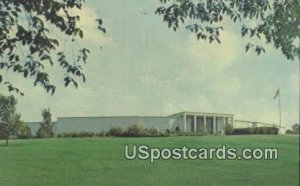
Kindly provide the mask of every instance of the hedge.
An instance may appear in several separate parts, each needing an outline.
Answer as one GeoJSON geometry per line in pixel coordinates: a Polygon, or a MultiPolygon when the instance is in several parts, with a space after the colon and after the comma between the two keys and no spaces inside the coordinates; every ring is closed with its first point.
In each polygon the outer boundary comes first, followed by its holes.
{"type": "Polygon", "coordinates": [[[234,128],[232,134],[233,135],[241,135],[256,134],[273,135],[277,135],[279,130],[277,127],[259,127],[251,128],[253,127],[249,128],[251,127],[247,128],[234,128]]]}

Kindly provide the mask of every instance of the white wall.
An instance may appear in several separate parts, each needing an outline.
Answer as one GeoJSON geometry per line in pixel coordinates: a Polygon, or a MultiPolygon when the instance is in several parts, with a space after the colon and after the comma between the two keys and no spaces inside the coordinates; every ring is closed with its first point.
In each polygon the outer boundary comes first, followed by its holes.
{"type": "Polygon", "coordinates": [[[124,116],[119,117],[74,117],[62,118],[58,118],[56,134],[67,132],[96,132],[109,131],[113,127],[120,127],[124,129],[135,124],[140,125],[141,127],[149,129],[153,127],[159,130],[164,130],[168,129],[169,125],[169,119],[165,117],[152,117],[124,116]]]}

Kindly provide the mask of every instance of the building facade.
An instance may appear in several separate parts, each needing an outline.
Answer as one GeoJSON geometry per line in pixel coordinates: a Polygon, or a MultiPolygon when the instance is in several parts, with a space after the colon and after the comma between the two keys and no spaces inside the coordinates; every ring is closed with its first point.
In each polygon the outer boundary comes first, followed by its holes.
{"type": "Polygon", "coordinates": [[[170,121],[170,129],[175,131],[178,127],[180,131],[198,133],[202,133],[204,132],[208,134],[224,134],[225,132],[225,125],[228,124],[232,124],[233,126],[234,119],[234,115],[232,114],[223,114],[213,113],[193,112],[182,112],[169,116],[168,117],[170,121]]]}
{"type": "MultiPolygon", "coordinates": [[[[225,134],[225,124],[233,124],[234,119],[234,115],[232,114],[202,113],[204,112],[181,112],[168,116],[119,116],[105,117],[107,116],[99,117],[58,117],[56,122],[54,122],[53,130],[55,134],[69,133],[90,132],[105,132],[109,131],[113,127],[120,127],[124,129],[130,126],[134,125],[138,125],[143,128],[148,129],[154,128],[158,130],[163,132],[167,130],[172,131],[176,131],[196,133],[217,134],[225,134]]],[[[31,129],[32,135],[35,136],[38,129],[40,125],[40,122],[27,122],[27,124],[31,129]]]]}

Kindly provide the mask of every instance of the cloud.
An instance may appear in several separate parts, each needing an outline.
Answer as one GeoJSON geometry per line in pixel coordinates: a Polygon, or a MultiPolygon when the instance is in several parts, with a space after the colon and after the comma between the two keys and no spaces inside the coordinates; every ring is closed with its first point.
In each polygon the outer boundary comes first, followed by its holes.
{"type": "Polygon", "coordinates": [[[193,34],[190,35],[186,43],[187,54],[191,57],[185,70],[186,75],[186,79],[197,81],[200,83],[212,92],[219,94],[218,98],[219,97],[233,96],[238,94],[241,87],[240,79],[236,74],[232,74],[229,68],[233,68],[243,59],[242,57],[243,51],[241,46],[243,46],[240,38],[237,34],[230,31],[224,31],[220,33],[221,44],[214,43],[210,43],[203,41],[198,41],[193,34]]]}
{"type": "Polygon", "coordinates": [[[289,80],[289,85],[292,93],[296,94],[298,93],[299,95],[299,79],[300,81],[299,76],[299,72],[295,72],[295,73],[290,74],[289,78],[288,82],[289,80]]]}
{"type": "Polygon", "coordinates": [[[229,67],[233,65],[241,59],[241,54],[243,51],[241,48],[242,45],[238,35],[235,33],[228,31],[224,31],[220,33],[221,44],[217,44],[216,42],[210,43],[202,40],[198,41],[193,33],[190,35],[187,42],[187,49],[189,54],[192,58],[196,65],[206,65],[207,69],[214,70],[223,69],[229,67]]]}

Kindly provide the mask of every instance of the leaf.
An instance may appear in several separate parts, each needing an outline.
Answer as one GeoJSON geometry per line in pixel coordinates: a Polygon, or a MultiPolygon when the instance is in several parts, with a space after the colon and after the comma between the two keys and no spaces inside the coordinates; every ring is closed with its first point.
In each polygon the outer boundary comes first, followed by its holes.
{"type": "Polygon", "coordinates": [[[79,34],[80,38],[83,38],[83,31],[81,30],[80,29],[79,34]]]}

